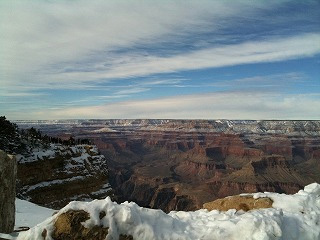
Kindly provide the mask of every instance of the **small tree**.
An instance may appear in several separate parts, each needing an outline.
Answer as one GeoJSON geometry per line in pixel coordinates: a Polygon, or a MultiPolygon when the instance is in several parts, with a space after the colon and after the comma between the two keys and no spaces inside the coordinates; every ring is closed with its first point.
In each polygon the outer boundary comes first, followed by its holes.
{"type": "Polygon", "coordinates": [[[18,131],[18,129],[17,125],[7,120],[5,116],[1,116],[0,119],[0,149],[1,149],[9,153],[17,153],[18,150],[24,147],[21,141],[21,137],[18,131]]]}

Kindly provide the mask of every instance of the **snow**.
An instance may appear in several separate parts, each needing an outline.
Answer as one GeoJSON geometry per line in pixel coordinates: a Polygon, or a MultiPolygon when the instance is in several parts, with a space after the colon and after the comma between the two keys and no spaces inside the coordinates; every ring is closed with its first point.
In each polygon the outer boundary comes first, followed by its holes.
{"type": "Polygon", "coordinates": [[[101,156],[99,155],[98,154],[98,150],[96,146],[94,145],[83,145],[67,146],[60,144],[52,144],[52,143],[46,148],[43,146],[38,147],[34,147],[30,149],[30,153],[29,155],[23,154],[25,155],[18,154],[16,155],[17,161],[21,164],[25,163],[34,162],[41,160],[53,159],[59,156],[62,157],[74,156],[78,155],[81,157],[78,159],[75,157],[71,157],[76,161],[86,159],[92,155],[101,156]]]}
{"type": "Polygon", "coordinates": [[[28,185],[21,188],[21,192],[25,193],[24,194],[29,192],[33,190],[38,188],[42,188],[54,185],[60,185],[66,182],[70,183],[70,182],[74,181],[83,180],[87,178],[84,176],[74,176],[74,177],[63,179],[58,179],[50,181],[45,181],[35,184],[31,186],[28,186],[28,185]]]}
{"type": "Polygon", "coordinates": [[[16,216],[15,229],[17,229],[21,227],[33,227],[39,223],[43,221],[49,217],[51,217],[55,210],[50,209],[43,207],[37,205],[24,200],[21,200],[17,198],[15,202],[16,206],[16,216]]]}
{"type": "Polygon", "coordinates": [[[113,132],[117,132],[116,131],[110,128],[104,127],[103,128],[97,129],[92,131],[92,132],[97,133],[113,132]]]}
{"type": "Polygon", "coordinates": [[[19,235],[18,239],[41,239],[41,233],[45,227],[50,235],[54,228],[55,217],[69,210],[86,210],[90,215],[90,219],[83,223],[86,228],[95,225],[100,225],[109,228],[109,233],[106,240],[118,239],[119,234],[127,234],[132,235],[134,239],[145,240],[194,240],[199,239],[203,240],[228,239],[269,240],[274,239],[288,240],[301,239],[320,240],[320,185],[315,183],[307,186],[294,195],[289,195],[265,192],[252,194],[254,198],[265,197],[269,197],[274,201],[273,208],[254,210],[248,212],[232,210],[225,212],[220,212],[216,210],[208,211],[203,209],[191,212],[175,211],[166,214],[160,210],[149,209],[140,207],[133,202],[127,202],[120,204],[113,202],[108,198],[101,200],[95,200],[88,203],[75,201],[70,203],[56,215],[47,219],[36,227],[19,235]],[[100,220],[99,213],[102,211],[106,211],[106,216],[100,220]]]}
{"type": "Polygon", "coordinates": [[[98,195],[109,193],[112,189],[110,184],[108,183],[107,183],[103,185],[101,189],[95,192],[91,192],[91,195],[94,196],[100,196],[98,195]]]}

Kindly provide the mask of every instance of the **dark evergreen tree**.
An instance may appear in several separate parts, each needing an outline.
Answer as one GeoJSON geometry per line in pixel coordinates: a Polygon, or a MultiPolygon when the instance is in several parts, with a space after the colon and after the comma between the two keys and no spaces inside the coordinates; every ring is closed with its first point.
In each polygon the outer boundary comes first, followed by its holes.
{"type": "Polygon", "coordinates": [[[18,129],[17,125],[7,120],[5,116],[1,116],[0,119],[0,149],[12,154],[17,153],[23,150],[25,147],[22,141],[21,136],[18,131],[18,129]]]}
{"type": "Polygon", "coordinates": [[[16,124],[12,123],[7,120],[5,116],[0,116],[0,148],[8,153],[14,154],[21,153],[28,151],[27,144],[28,146],[37,147],[35,146],[49,147],[50,143],[61,144],[71,146],[78,144],[86,144],[90,145],[91,141],[86,138],[80,138],[76,139],[72,136],[68,137],[70,138],[65,140],[60,139],[62,138],[45,135],[39,130],[33,127],[27,129],[23,129],[19,130],[16,124]]]}

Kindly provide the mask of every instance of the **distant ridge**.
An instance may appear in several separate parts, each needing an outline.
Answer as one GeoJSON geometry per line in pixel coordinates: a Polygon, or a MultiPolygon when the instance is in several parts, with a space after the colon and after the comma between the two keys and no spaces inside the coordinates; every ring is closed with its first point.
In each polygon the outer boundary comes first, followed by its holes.
{"type": "Polygon", "coordinates": [[[41,125],[47,126],[48,125],[57,125],[74,126],[76,125],[84,127],[98,127],[103,128],[107,126],[109,128],[116,128],[123,127],[136,130],[146,130],[150,131],[152,130],[187,131],[221,132],[230,133],[260,133],[283,134],[294,134],[317,135],[320,131],[320,120],[227,120],[223,119],[213,120],[190,120],[168,119],[90,119],[86,120],[82,119],[77,119],[75,120],[16,120],[15,123],[21,127],[30,127],[36,125],[41,130],[41,125]]]}

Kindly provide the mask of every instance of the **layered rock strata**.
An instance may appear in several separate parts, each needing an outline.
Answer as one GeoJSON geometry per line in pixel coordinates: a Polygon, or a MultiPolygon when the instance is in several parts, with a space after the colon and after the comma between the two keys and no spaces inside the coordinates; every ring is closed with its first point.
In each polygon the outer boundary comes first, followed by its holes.
{"type": "Polygon", "coordinates": [[[112,194],[108,179],[108,168],[106,160],[104,156],[100,154],[95,146],[87,145],[65,146],[57,144],[51,144],[48,149],[34,149],[29,156],[23,155],[18,155],[18,196],[43,206],[58,209],[64,206],[69,202],[73,200],[89,200],[103,198],[112,194]]]}

